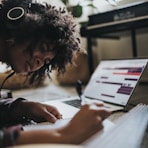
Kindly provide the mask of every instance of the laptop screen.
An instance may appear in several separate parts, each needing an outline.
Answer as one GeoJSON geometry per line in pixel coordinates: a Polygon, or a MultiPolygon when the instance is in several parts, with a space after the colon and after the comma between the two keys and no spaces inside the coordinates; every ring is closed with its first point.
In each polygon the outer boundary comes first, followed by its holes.
{"type": "Polygon", "coordinates": [[[124,59],[120,60],[109,60],[101,61],[99,65],[97,67],[95,71],[91,77],[87,85],[83,95],[87,98],[102,100],[102,101],[120,105],[126,105],[130,97],[140,78],[143,71],[147,64],[148,60],[148,59],[124,59]]]}

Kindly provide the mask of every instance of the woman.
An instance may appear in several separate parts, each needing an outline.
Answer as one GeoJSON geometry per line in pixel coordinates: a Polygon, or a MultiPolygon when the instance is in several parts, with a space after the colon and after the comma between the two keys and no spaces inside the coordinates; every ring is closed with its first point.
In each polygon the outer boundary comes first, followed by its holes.
{"type": "MultiPolygon", "coordinates": [[[[76,28],[76,24],[72,16],[63,9],[58,10],[53,6],[46,4],[33,3],[31,0],[3,0],[0,9],[0,60],[10,65],[15,73],[28,73],[30,79],[30,83],[40,80],[44,75],[44,74],[56,69],[60,73],[65,71],[65,67],[67,63],[72,63],[72,57],[76,52],[81,50],[78,35],[76,28]]],[[[4,100],[0,99],[0,123],[1,127],[0,134],[0,147],[14,145],[36,143],[64,143],[79,144],[98,131],[103,128],[102,122],[110,113],[106,110],[98,107],[104,105],[95,103],[95,109],[89,104],[84,105],[74,117],[69,124],[64,127],[58,129],[37,131],[23,131],[22,126],[15,124],[20,123],[24,120],[33,120],[36,122],[48,121],[54,123],[62,117],[57,108],[52,106],[28,101],[24,98],[20,98],[13,100],[8,98],[4,100]]]]}

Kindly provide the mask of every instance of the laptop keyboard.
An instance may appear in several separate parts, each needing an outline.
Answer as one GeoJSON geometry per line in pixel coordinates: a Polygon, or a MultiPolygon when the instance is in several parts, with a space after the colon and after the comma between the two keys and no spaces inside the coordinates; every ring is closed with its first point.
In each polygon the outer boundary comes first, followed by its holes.
{"type": "Polygon", "coordinates": [[[76,100],[72,100],[64,101],[62,102],[75,107],[77,108],[80,108],[81,106],[81,100],[79,99],[74,99],[76,100]]]}

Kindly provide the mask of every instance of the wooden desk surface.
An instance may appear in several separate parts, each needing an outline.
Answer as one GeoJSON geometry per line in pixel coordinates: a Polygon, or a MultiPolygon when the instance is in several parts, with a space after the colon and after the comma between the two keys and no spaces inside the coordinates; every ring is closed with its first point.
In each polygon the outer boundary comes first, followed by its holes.
{"type": "MultiPolygon", "coordinates": [[[[56,85],[51,83],[51,84],[45,87],[34,89],[29,89],[14,91],[13,93],[13,97],[15,98],[19,97],[23,97],[29,100],[34,101],[40,102],[52,100],[57,99],[63,98],[71,96],[75,96],[77,95],[74,87],[72,86],[62,86],[56,85]]],[[[108,119],[113,122],[117,122],[115,121],[117,120],[125,114],[127,113],[121,112],[115,112],[117,113],[113,113],[108,119]]],[[[148,146],[148,128],[145,134],[143,142],[141,148],[147,148],[148,146]]]]}

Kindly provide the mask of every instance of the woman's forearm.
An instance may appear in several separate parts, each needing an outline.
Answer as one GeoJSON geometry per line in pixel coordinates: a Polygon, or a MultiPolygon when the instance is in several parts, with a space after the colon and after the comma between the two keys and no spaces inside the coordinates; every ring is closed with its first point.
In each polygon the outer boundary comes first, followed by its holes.
{"type": "Polygon", "coordinates": [[[16,142],[16,144],[28,144],[51,143],[70,144],[79,144],[81,143],[97,132],[101,130],[103,127],[102,121],[107,118],[110,114],[111,113],[103,108],[97,108],[97,105],[99,104],[95,104],[89,105],[91,104],[86,104],[82,106],[80,110],[72,119],[68,124],[63,127],[57,129],[47,130],[40,130],[24,131],[20,132],[20,134],[16,142]]]}
{"type": "Polygon", "coordinates": [[[62,136],[58,130],[36,130],[34,131],[24,131],[20,132],[20,134],[16,142],[17,145],[24,144],[35,144],[39,143],[37,144],[42,143],[63,143],[62,140],[62,136]]]}

